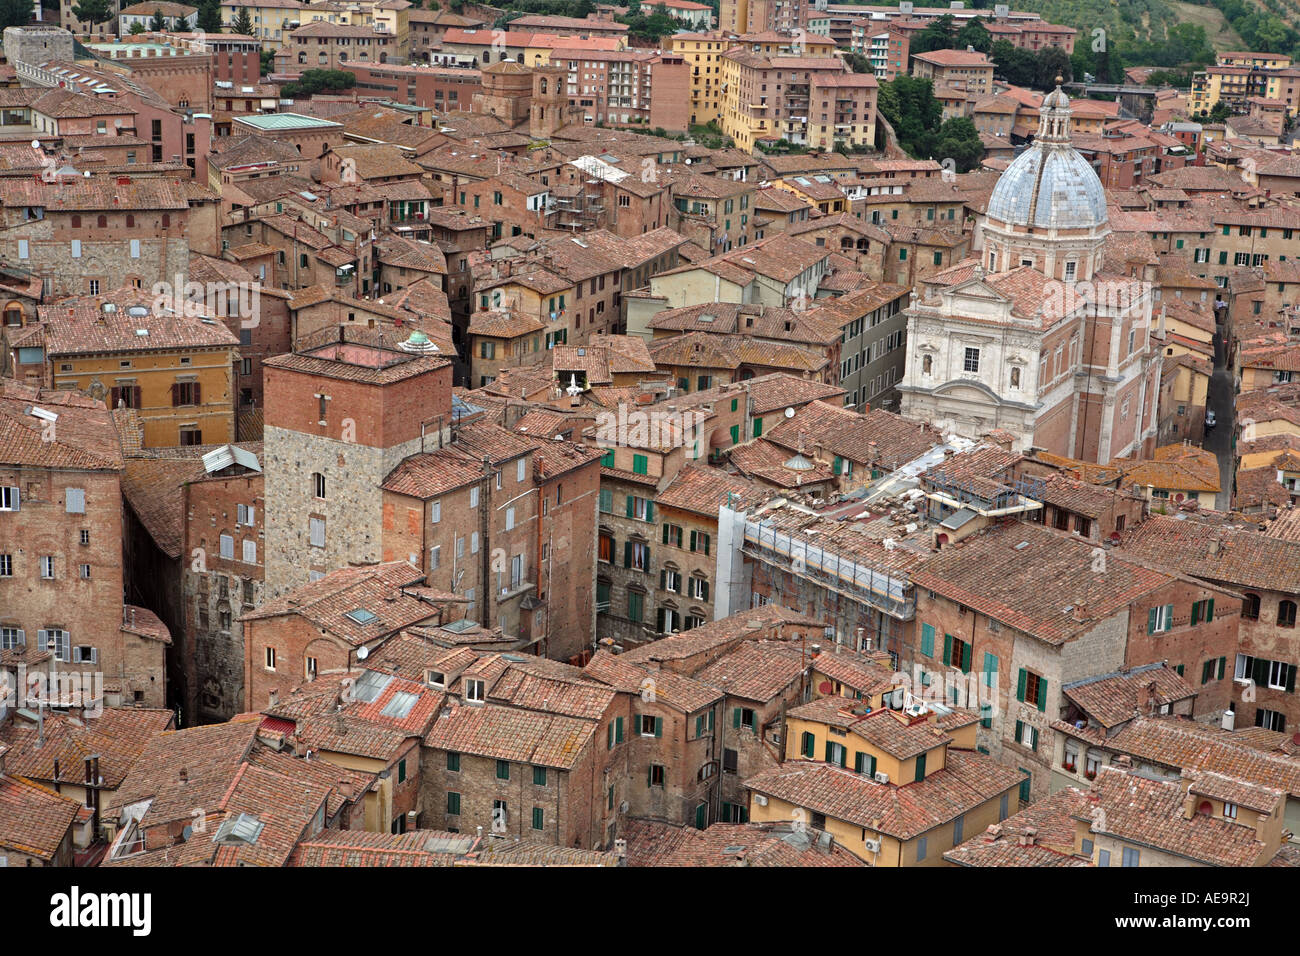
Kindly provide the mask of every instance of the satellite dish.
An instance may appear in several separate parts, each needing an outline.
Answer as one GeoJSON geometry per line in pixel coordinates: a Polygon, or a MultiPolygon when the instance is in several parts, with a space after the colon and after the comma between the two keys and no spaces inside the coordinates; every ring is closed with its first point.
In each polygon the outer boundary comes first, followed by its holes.
{"type": "Polygon", "coordinates": [[[795,411],[793,407],[787,407],[784,412],[785,417],[788,419],[795,417],[795,411]]]}
{"type": "Polygon", "coordinates": [[[192,837],[193,830],[192,826],[187,825],[183,828],[182,835],[182,841],[187,842],[192,837]]]}
{"type": "Polygon", "coordinates": [[[369,653],[369,649],[365,646],[361,646],[357,652],[357,656],[359,660],[364,660],[368,657],[369,653]]]}
{"type": "Polygon", "coordinates": [[[31,144],[33,149],[40,149],[40,140],[33,140],[31,144]]]}

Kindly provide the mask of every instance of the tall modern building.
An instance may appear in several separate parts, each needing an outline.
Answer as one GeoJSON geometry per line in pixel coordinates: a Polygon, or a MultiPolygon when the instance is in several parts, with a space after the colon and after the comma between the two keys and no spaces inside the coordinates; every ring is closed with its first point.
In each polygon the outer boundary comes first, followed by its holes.
{"type": "Polygon", "coordinates": [[[941,429],[972,438],[997,427],[1015,435],[1017,450],[1033,447],[1101,463],[1121,455],[1147,455],[1155,448],[1160,361],[1151,343],[1151,291],[1143,281],[1103,269],[1104,246],[1110,233],[1105,195],[1096,173],[1070,143],[1070,101],[1059,87],[1043,100],[1035,143],[1008,167],[992,192],[983,224],[981,255],[925,279],[908,312],[909,361],[900,388],[903,415],[931,421],[941,429]]]}

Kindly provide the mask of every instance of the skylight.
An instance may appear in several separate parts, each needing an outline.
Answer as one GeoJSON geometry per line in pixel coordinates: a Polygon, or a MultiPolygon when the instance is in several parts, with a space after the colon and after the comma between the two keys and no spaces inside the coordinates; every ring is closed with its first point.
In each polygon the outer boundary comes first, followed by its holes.
{"type": "Polygon", "coordinates": [[[396,692],[381,711],[381,715],[401,719],[407,717],[418,699],[417,694],[406,692],[396,692]]]}
{"type": "Polygon", "coordinates": [[[377,619],[377,615],[370,611],[364,608],[357,608],[345,613],[345,616],[354,622],[360,625],[366,625],[377,619]]]}

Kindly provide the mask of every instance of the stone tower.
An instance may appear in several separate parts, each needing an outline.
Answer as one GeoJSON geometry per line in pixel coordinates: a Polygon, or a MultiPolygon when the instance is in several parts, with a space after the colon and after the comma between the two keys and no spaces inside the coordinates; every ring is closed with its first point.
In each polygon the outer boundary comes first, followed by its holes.
{"type": "Polygon", "coordinates": [[[264,428],[265,564],[265,596],[270,599],[350,564],[381,561],[383,513],[381,485],[389,473],[405,458],[450,437],[452,361],[422,348],[408,349],[369,330],[342,326],[306,336],[295,351],[264,362],[266,419],[264,428]]]}
{"type": "Polygon", "coordinates": [[[567,72],[563,67],[549,66],[538,66],[533,69],[533,84],[529,128],[529,135],[535,139],[549,139],[559,128],[576,121],[574,117],[581,111],[576,108],[570,108],[566,88],[567,72]]]}
{"type": "Polygon", "coordinates": [[[518,62],[505,61],[483,67],[481,73],[481,91],[473,96],[473,111],[480,114],[496,116],[513,128],[521,125],[529,119],[529,109],[534,87],[532,71],[518,62]]]}

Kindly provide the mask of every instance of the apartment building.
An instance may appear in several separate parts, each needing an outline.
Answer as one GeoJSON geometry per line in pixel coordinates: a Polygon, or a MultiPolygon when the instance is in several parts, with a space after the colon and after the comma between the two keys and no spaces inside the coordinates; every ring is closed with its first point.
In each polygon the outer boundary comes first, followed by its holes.
{"type": "MultiPolygon", "coordinates": [[[[121,503],[122,451],[114,419],[102,402],[67,389],[38,389],[6,381],[0,394],[0,424],[5,436],[0,461],[0,647],[4,652],[4,667],[24,695],[28,689],[27,667],[61,673],[81,682],[81,697],[46,702],[58,707],[130,706],[163,707],[167,703],[166,652],[173,638],[153,612],[123,602],[123,515],[121,503]]],[[[33,707],[25,698],[20,707],[33,707]]]]}
{"type": "Polygon", "coordinates": [[[276,54],[276,71],[283,74],[299,73],[309,69],[330,70],[346,70],[357,64],[382,64],[399,55],[395,36],[368,26],[335,24],[322,21],[313,21],[290,31],[276,54]]]}

